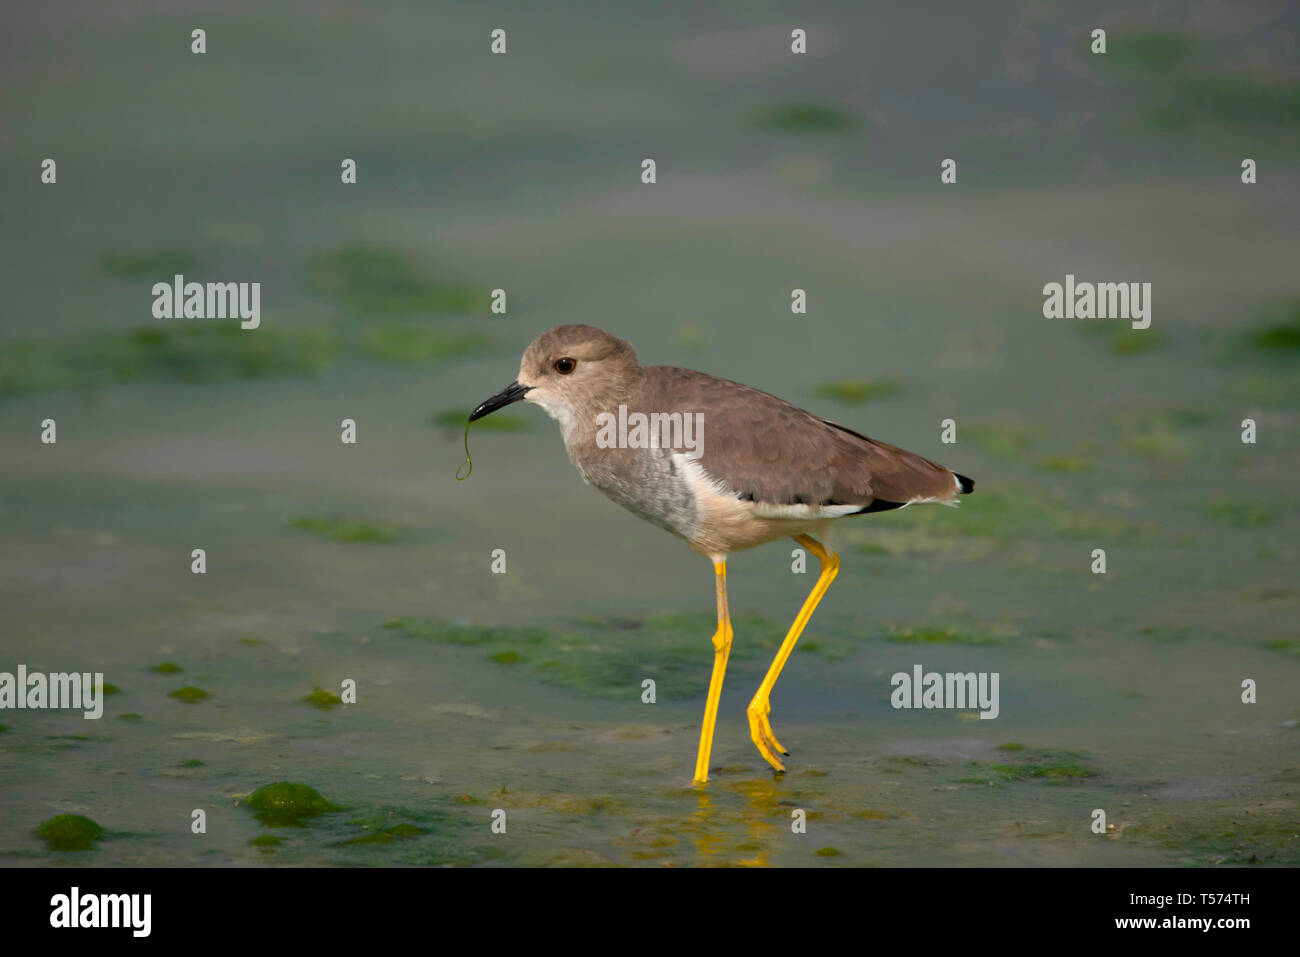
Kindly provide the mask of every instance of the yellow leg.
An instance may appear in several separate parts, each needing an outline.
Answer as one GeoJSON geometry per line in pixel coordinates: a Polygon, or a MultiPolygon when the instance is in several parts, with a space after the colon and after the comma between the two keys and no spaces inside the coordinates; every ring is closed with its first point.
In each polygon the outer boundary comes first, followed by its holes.
{"type": "Polygon", "coordinates": [[[838,572],[839,560],[837,553],[826,550],[814,539],[808,536],[794,536],[796,541],[817,556],[821,565],[820,576],[792,625],[767,673],[747,709],[752,740],[764,758],[777,771],[785,771],[785,767],[776,755],[789,753],[776,739],[768,719],[771,710],[769,698],[771,691],[805,626],[838,572]]]}
{"type": "Polygon", "coordinates": [[[712,640],[715,651],[715,657],[701,734],[694,779],[694,783],[703,784],[707,782],[710,755],[722,684],[733,636],[727,602],[725,561],[714,561],[717,594],[718,628],[712,640]]]}

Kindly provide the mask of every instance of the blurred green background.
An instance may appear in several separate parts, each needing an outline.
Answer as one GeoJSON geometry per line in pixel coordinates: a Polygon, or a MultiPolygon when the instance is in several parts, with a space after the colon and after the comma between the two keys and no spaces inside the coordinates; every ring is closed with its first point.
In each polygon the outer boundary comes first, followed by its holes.
{"type": "Polygon", "coordinates": [[[1286,5],[1001,3],[910,8],[793,3],[166,4],[11,4],[0,16],[0,272],[0,669],[101,671],[118,689],[98,723],[65,712],[0,713],[0,860],[2,864],[873,864],[1295,865],[1299,664],[1295,487],[1300,345],[1297,14],[1286,5]],[[709,792],[688,790],[711,654],[713,579],[706,562],[581,484],[549,419],[522,405],[479,424],[472,478],[455,482],[465,412],[515,377],[520,352],[538,332],[576,321],[628,338],[644,363],[687,365],[746,382],[975,477],[979,489],[957,511],[910,509],[844,522],[842,571],[773,695],[773,727],[794,753],[788,776],[773,777],[749,742],[742,711],[811,582],[779,544],[733,558],[729,577],[738,641],[723,696],[709,792]],[[1001,673],[1001,717],[890,709],[889,675],[912,668],[1001,673]],[[1153,326],[1043,319],[1041,289],[1065,277],[1153,283],[1153,326]],[[150,287],[177,272],[192,280],[261,282],[262,325],[152,319],[150,287]],[[265,827],[241,796],[274,781],[304,782],[344,809],[265,827]],[[104,834],[72,852],[39,837],[38,824],[61,813],[91,817],[104,834]],[[359,683],[356,706],[331,701],[345,677],[359,683]],[[790,807],[809,810],[809,834],[789,834],[790,807]],[[789,54],[791,28],[808,30],[809,54],[789,54]],[[489,31],[507,30],[508,54],[489,56],[489,31]],[[488,833],[495,807],[511,814],[507,836],[488,833]],[[809,315],[789,314],[794,287],[808,290],[809,315]],[[208,574],[190,574],[190,549],[207,549],[208,574]],[[507,290],[508,314],[488,313],[491,289],[507,290]],[[1259,704],[1240,704],[1242,679],[1259,681],[1259,704]],[[194,807],[208,809],[209,833],[188,832],[194,807]],[[1087,829],[1097,806],[1114,826],[1105,837],[1087,829]],[[958,184],[940,184],[939,162],[957,159],[958,184]],[[1093,28],[1108,30],[1107,55],[1088,52],[1093,28]],[[1107,549],[1107,575],[1089,573],[1092,549],[1107,549]],[[643,158],[657,160],[658,184],[639,183],[643,158]],[[357,421],[357,445],[339,442],[341,419],[357,421]],[[1244,417],[1258,421],[1258,444],[1239,441],[1244,417]],[[57,420],[57,445],[38,441],[44,418],[57,420]],[[1240,183],[1244,157],[1258,162],[1258,184],[1240,183]],[[207,30],[207,54],[189,52],[193,28],[207,30]],[[938,440],[944,418],[957,420],[956,446],[938,440]],[[357,184],[339,183],[344,158],[357,160],[357,184]],[[508,573],[489,573],[494,548],[506,549],[508,573]],[[57,160],[57,184],[39,182],[44,158],[57,160]],[[640,702],[645,677],[657,680],[658,704],[640,702]]]}

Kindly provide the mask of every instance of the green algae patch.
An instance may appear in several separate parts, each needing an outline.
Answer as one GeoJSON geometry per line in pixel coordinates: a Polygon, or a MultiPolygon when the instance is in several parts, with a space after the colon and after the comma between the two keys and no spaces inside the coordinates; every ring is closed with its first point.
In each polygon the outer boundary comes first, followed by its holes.
{"type": "Polygon", "coordinates": [[[456,833],[469,833],[476,829],[477,822],[458,815],[453,815],[441,810],[422,809],[418,811],[404,807],[383,807],[371,809],[355,816],[348,822],[350,827],[359,829],[362,833],[333,843],[333,847],[381,846],[410,844],[415,838],[436,833],[445,839],[456,833]]]}
{"type": "Polygon", "coordinates": [[[155,674],[175,674],[180,673],[185,669],[173,662],[167,661],[152,666],[147,670],[155,674]]]}
{"type": "Polygon", "coordinates": [[[1024,780],[1040,780],[1055,784],[1067,784],[1076,780],[1096,777],[1099,772],[1084,762],[1082,755],[1076,752],[1051,749],[1030,749],[1022,747],[1014,749],[1004,748],[1008,755],[1008,761],[972,761],[967,763],[970,774],[957,780],[966,783],[1000,786],[1024,780]]]}
{"type": "Polygon", "coordinates": [[[838,849],[832,846],[827,846],[819,849],[814,852],[817,857],[828,858],[841,856],[842,852],[838,849]]]}
{"type": "Polygon", "coordinates": [[[332,330],[316,328],[260,328],[254,332],[240,329],[237,322],[205,324],[183,323],[143,327],[128,332],[101,332],[71,337],[7,341],[0,358],[0,394],[15,394],[83,387],[99,387],[140,382],[172,382],[195,384],[313,374],[332,366],[338,349],[332,330]]]}
{"type": "Polygon", "coordinates": [[[991,646],[1005,644],[1005,636],[963,628],[927,626],[913,627],[894,627],[887,628],[887,640],[894,643],[905,644],[953,644],[975,646],[991,646]]]}
{"type": "Polygon", "coordinates": [[[390,363],[416,365],[427,365],[458,358],[489,354],[495,351],[495,341],[490,335],[478,331],[436,327],[425,324],[401,323],[377,323],[369,326],[363,331],[362,344],[365,354],[374,359],[390,363]]]}
{"type": "Polygon", "coordinates": [[[1077,474],[1091,471],[1094,467],[1094,463],[1091,458],[1079,455],[1062,454],[1062,455],[1043,456],[1034,460],[1034,465],[1045,470],[1063,474],[1077,474]]]}
{"type": "Polygon", "coordinates": [[[1251,374],[1233,380],[1224,387],[1225,394],[1235,400],[1266,406],[1284,406],[1300,404],[1300,378],[1293,374],[1287,375],[1251,374]]]}
{"type": "Polygon", "coordinates": [[[1017,742],[1008,742],[1001,745],[997,746],[998,750],[1013,752],[1023,751],[1027,749],[1024,744],[1017,742]]]}
{"type": "MultiPolygon", "coordinates": [[[[493,431],[508,432],[521,431],[528,428],[529,423],[522,417],[503,412],[496,412],[473,423],[475,431],[493,431]]],[[[442,410],[430,415],[429,420],[430,425],[441,428],[460,430],[465,426],[472,410],[467,407],[456,407],[442,410]]]]}
{"type": "Polygon", "coordinates": [[[1171,428],[1168,423],[1155,416],[1142,415],[1138,419],[1125,423],[1121,428],[1120,446],[1123,451],[1158,463],[1177,464],[1185,462],[1198,448],[1194,439],[1171,428]]]}
{"type": "Polygon", "coordinates": [[[813,390],[815,395],[834,400],[847,405],[859,405],[870,401],[895,395],[901,392],[901,385],[896,379],[876,379],[832,380],[820,384],[813,390]]]}
{"type": "Polygon", "coordinates": [[[254,332],[241,329],[235,322],[203,325],[186,324],[143,328],[127,334],[137,365],[138,378],[170,379],[189,384],[312,374],[322,371],[334,363],[337,345],[331,330],[311,327],[286,329],[261,327],[254,332]]]}
{"type": "MultiPolygon", "coordinates": [[[[649,677],[656,682],[656,695],[667,700],[696,697],[707,689],[712,656],[709,638],[717,628],[715,616],[708,612],[664,613],[640,619],[619,617],[579,619],[561,629],[488,626],[447,622],[417,617],[393,618],[383,626],[411,638],[480,648],[488,660],[548,683],[593,697],[623,699],[641,693],[641,683],[649,677]]],[[[784,636],[786,626],[756,615],[733,615],[733,627],[738,639],[731,650],[732,658],[743,659],[776,648],[784,636]]],[[[851,637],[818,631],[806,653],[834,660],[858,645],[851,637]]]]}
{"type": "Polygon", "coordinates": [[[186,686],[169,692],[169,696],[180,701],[188,703],[195,703],[208,698],[211,696],[204,690],[194,686],[186,686]]]}
{"type": "Polygon", "coordinates": [[[869,526],[851,527],[840,534],[839,541],[865,555],[898,558],[921,556],[932,559],[973,562],[988,558],[998,550],[998,543],[985,539],[957,536],[952,529],[945,530],[938,524],[921,527],[888,528],[883,523],[875,523],[869,526]]]}
{"type": "Polygon", "coordinates": [[[1204,504],[1200,510],[1206,517],[1220,525],[1231,528],[1244,529],[1251,529],[1271,526],[1277,523],[1282,513],[1280,508],[1267,504],[1229,499],[1218,499],[1204,504]]]}
{"type": "Polygon", "coordinates": [[[1142,126],[1148,130],[1158,133],[1170,133],[1180,131],[1187,126],[1189,117],[1186,108],[1176,102],[1165,102],[1149,108],[1144,111],[1141,118],[1142,126]]]}
{"type": "Polygon", "coordinates": [[[829,661],[844,660],[852,655],[856,649],[854,645],[847,641],[831,641],[820,638],[808,638],[804,637],[795,645],[795,654],[817,657],[829,661]]]}
{"type": "Polygon", "coordinates": [[[303,819],[315,817],[321,814],[338,812],[345,809],[328,801],[313,788],[299,782],[277,782],[264,786],[248,796],[246,803],[254,812],[259,821],[268,826],[296,826],[303,824],[303,819]]]}
{"type": "Polygon", "coordinates": [[[527,647],[534,647],[550,641],[553,636],[548,630],[540,628],[514,628],[445,623],[434,619],[415,617],[398,617],[384,622],[382,627],[412,637],[452,644],[479,646],[495,646],[512,644],[527,647]]]}
{"type": "Polygon", "coordinates": [[[1272,354],[1290,356],[1300,355],[1300,307],[1292,306],[1294,314],[1289,318],[1280,322],[1269,324],[1255,331],[1251,337],[1252,344],[1261,351],[1272,354]]]}
{"type": "Polygon", "coordinates": [[[616,847],[624,848],[628,857],[638,860],[653,860],[672,856],[672,848],[678,846],[680,840],[666,828],[661,828],[651,825],[635,828],[628,833],[612,838],[610,843],[616,847]]]}
{"type": "Polygon", "coordinates": [[[1234,73],[1191,73],[1182,70],[1166,88],[1162,101],[1147,109],[1143,118],[1147,127],[1158,132],[1180,132],[1195,125],[1210,123],[1240,127],[1290,127],[1300,122],[1300,85],[1288,82],[1273,83],[1234,73]]]}
{"type": "MultiPolygon", "coordinates": [[[[716,617],[707,611],[653,615],[642,620],[596,619],[578,622],[575,634],[561,636],[549,658],[537,662],[533,668],[543,680],[585,693],[608,698],[625,698],[630,692],[640,694],[641,682],[647,678],[655,680],[657,697],[668,699],[694,698],[707,690],[711,658],[709,639],[716,629],[716,617]]],[[[745,637],[732,645],[732,658],[748,659],[760,650],[775,649],[783,638],[786,628],[759,615],[746,614],[733,617],[734,634],[745,637]]]]}
{"type": "Polygon", "coordinates": [[[1247,865],[1295,866],[1300,863],[1300,829],[1289,801],[1284,806],[1201,804],[1195,808],[1184,806],[1177,809],[1151,808],[1123,829],[1122,840],[1170,851],[1181,861],[1198,866],[1221,865],[1238,866],[1247,865]]]}
{"type": "Polygon", "coordinates": [[[179,762],[178,766],[182,768],[196,768],[206,766],[204,761],[197,759],[186,759],[179,762]]]}
{"type": "Polygon", "coordinates": [[[149,254],[105,253],[99,257],[99,265],[104,274],[125,279],[149,279],[155,281],[171,281],[175,275],[191,271],[198,266],[198,258],[191,253],[183,250],[166,250],[149,254]]]}
{"type": "Polygon", "coordinates": [[[105,682],[102,687],[102,693],[105,695],[115,695],[122,694],[123,690],[118,686],[111,683],[105,682]]]}
{"type": "Polygon", "coordinates": [[[1191,632],[1184,627],[1148,625],[1138,629],[1138,634],[1153,641],[1161,643],[1170,643],[1185,640],[1191,632]]]}
{"type": "Polygon", "coordinates": [[[392,317],[444,313],[486,313],[490,304],[490,292],[472,285],[442,281],[427,277],[411,257],[400,250],[389,247],[352,243],[331,252],[313,257],[307,264],[307,280],[312,289],[331,298],[342,308],[355,314],[392,317]]]}
{"type": "Polygon", "coordinates": [[[333,541],[347,543],[388,544],[396,542],[401,538],[397,526],[381,524],[346,518],[318,516],[299,516],[291,518],[287,521],[289,527],[299,529],[333,541]]]}
{"type": "Polygon", "coordinates": [[[1105,56],[1096,58],[1104,63],[1130,69],[1157,72],[1169,71],[1183,61],[1189,52],[1190,46],[1188,39],[1181,34],[1153,31],[1126,33],[1112,31],[1107,38],[1107,50],[1105,56]]]}
{"type": "Polygon", "coordinates": [[[1124,357],[1133,356],[1162,350],[1169,346],[1169,338],[1157,330],[1126,328],[1111,334],[1108,347],[1113,356],[1124,357]]]}
{"type": "Polygon", "coordinates": [[[1019,459],[1042,437],[1038,430],[1011,423],[1000,424],[971,424],[961,426],[958,435],[959,441],[968,440],[974,443],[981,451],[1000,459],[1019,459]]]}
{"type": "Polygon", "coordinates": [[[118,720],[129,722],[132,722],[142,720],[142,714],[131,712],[118,714],[118,720]]]}
{"type": "Polygon", "coordinates": [[[906,628],[899,631],[889,633],[888,640],[900,645],[1000,645],[1003,643],[995,638],[958,631],[953,628],[906,628]]]}
{"type": "Polygon", "coordinates": [[[414,837],[427,832],[426,830],[410,824],[399,824],[385,830],[385,833],[389,834],[395,837],[404,838],[414,837]]]}
{"type": "Polygon", "coordinates": [[[260,849],[268,850],[281,846],[285,839],[275,835],[259,835],[247,841],[249,845],[260,849]]]}
{"type": "Polygon", "coordinates": [[[626,807],[626,802],[613,796],[566,793],[562,792],[550,793],[511,790],[503,787],[491,795],[491,803],[498,807],[518,809],[522,808],[546,810],[551,812],[586,816],[606,812],[620,811],[626,807]]]}
{"type": "Polygon", "coordinates": [[[1178,98],[1191,112],[1216,122],[1234,125],[1280,126],[1300,123],[1300,85],[1289,83],[1265,83],[1242,75],[1222,73],[1190,77],[1179,89],[1178,98]]]}
{"type": "Polygon", "coordinates": [[[1300,657],[1300,639],[1292,638],[1280,638],[1266,641],[1263,646],[1266,649],[1294,657],[1300,657]]]}
{"type": "Polygon", "coordinates": [[[329,710],[341,704],[342,700],[339,695],[316,686],[313,691],[301,700],[320,710],[329,710]]]}
{"type": "Polygon", "coordinates": [[[1170,345],[1170,340],[1162,331],[1153,328],[1135,329],[1129,323],[1113,321],[1100,320],[1093,322],[1082,322],[1076,327],[1081,334],[1102,342],[1111,354],[1118,357],[1128,357],[1161,350],[1170,345]]]}
{"type": "Polygon", "coordinates": [[[898,819],[899,815],[890,811],[881,809],[862,809],[851,812],[852,817],[868,820],[893,820],[898,819]]]}
{"type": "Polygon", "coordinates": [[[1210,410],[1196,406],[1169,406],[1121,413],[1116,419],[1120,448],[1127,453],[1161,463],[1182,463],[1199,450],[1200,443],[1190,430],[1206,426],[1214,417],[1210,410]]]}
{"type": "Polygon", "coordinates": [[[888,545],[878,542],[868,542],[866,543],[854,544],[855,548],[864,554],[880,556],[891,556],[902,553],[888,545]]]}
{"type": "Polygon", "coordinates": [[[774,105],[755,111],[752,121],[761,129],[774,132],[805,134],[845,131],[854,125],[854,118],[849,112],[835,104],[821,101],[802,101],[774,105]]]}
{"type": "Polygon", "coordinates": [[[4,724],[0,724],[0,733],[3,733],[9,730],[9,726],[4,724]]]}
{"type": "Polygon", "coordinates": [[[408,840],[429,832],[424,829],[411,824],[398,824],[379,831],[357,836],[337,843],[336,846],[375,845],[381,845],[392,844],[401,840],[408,840]]]}
{"type": "Polygon", "coordinates": [[[85,816],[74,814],[63,814],[51,818],[41,823],[36,830],[36,835],[44,841],[50,850],[61,851],[72,851],[89,850],[103,835],[102,829],[97,823],[85,816]]]}
{"type": "Polygon", "coordinates": [[[1249,362],[1271,370],[1289,369],[1294,361],[1300,357],[1300,297],[1268,301],[1259,306],[1256,316],[1247,327],[1223,336],[1217,350],[1217,359],[1230,363],[1249,362]]]}

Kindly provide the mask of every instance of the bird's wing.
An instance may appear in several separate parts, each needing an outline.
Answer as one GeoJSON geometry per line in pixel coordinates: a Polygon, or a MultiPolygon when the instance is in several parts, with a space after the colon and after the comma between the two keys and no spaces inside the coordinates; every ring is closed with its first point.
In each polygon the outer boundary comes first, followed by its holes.
{"type": "Polygon", "coordinates": [[[770,506],[857,506],[839,513],[888,508],[922,500],[950,501],[962,487],[953,472],[937,463],[827,421],[774,396],[739,383],[676,367],[654,367],[647,369],[639,397],[643,412],[703,412],[702,453],[697,462],[709,478],[740,499],[770,506]]]}

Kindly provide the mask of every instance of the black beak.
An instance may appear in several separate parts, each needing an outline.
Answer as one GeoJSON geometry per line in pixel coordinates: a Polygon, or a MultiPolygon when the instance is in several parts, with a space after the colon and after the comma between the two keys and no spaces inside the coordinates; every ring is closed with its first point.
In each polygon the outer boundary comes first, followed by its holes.
{"type": "Polygon", "coordinates": [[[532,387],[522,385],[515,381],[500,392],[486,400],[477,406],[470,415],[468,421],[473,422],[505,406],[521,400],[532,387]]]}

